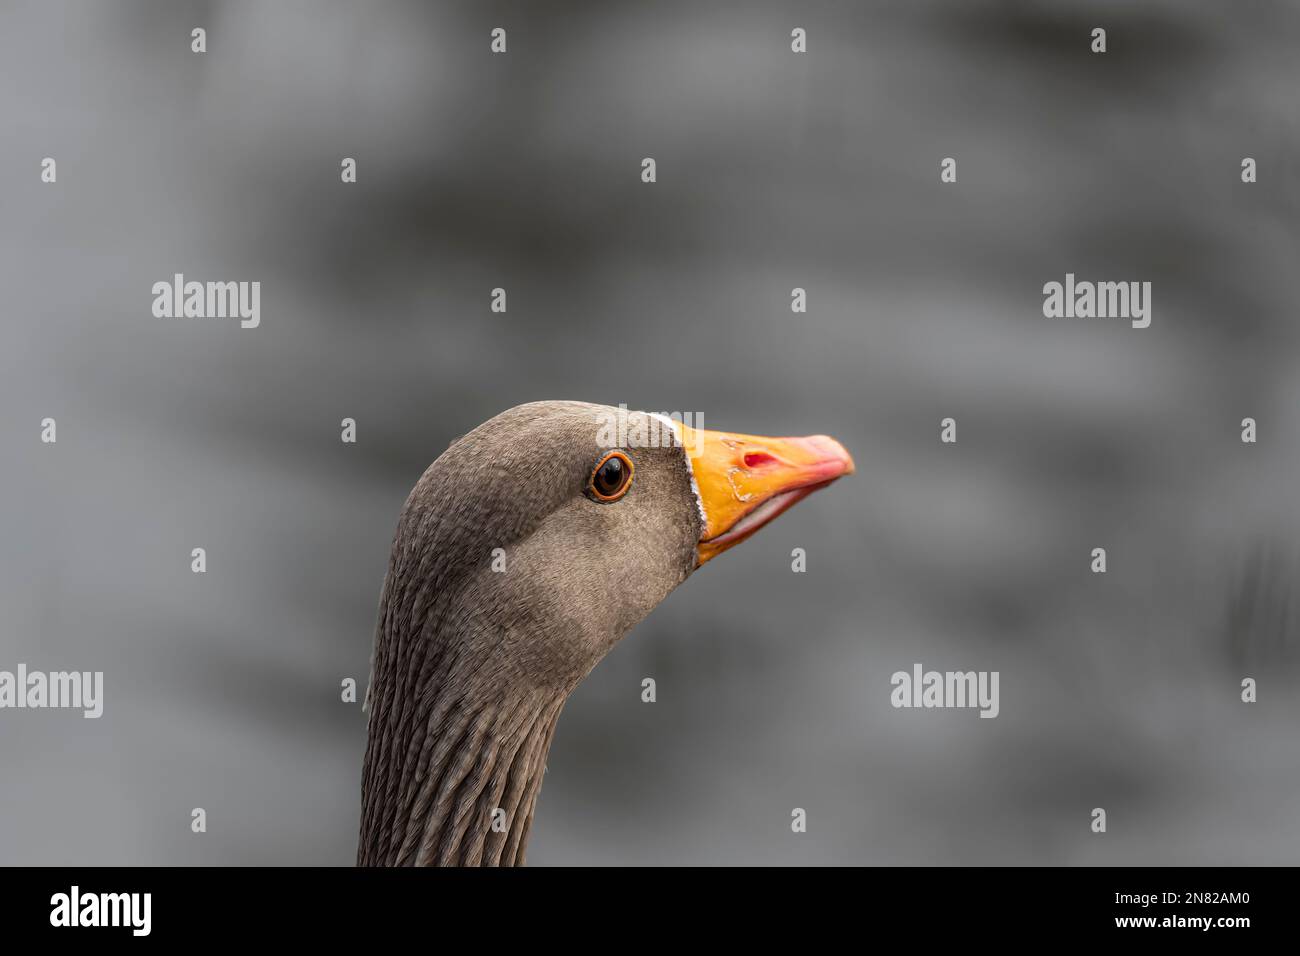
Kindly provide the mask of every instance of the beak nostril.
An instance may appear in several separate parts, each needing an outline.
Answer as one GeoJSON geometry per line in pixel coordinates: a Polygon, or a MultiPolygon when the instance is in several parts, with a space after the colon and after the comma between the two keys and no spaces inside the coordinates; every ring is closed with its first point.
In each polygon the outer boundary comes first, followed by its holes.
{"type": "Polygon", "coordinates": [[[759,451],[760,452],[749,452],[744,455],[743,460],[745,468],[753,468],[772,463],[776,461],[775,457],[768,453],[759,451]]]}

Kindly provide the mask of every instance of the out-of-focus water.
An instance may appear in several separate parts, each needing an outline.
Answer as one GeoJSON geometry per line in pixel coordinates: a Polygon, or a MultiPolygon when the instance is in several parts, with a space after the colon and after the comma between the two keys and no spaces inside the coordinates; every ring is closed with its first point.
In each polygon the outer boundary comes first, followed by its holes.
{"type": "Polygon", "coordinates": [[[451,440],[502,409],[532,399],[572,399],[703,414],[705,426],[762,434],[832,433],[853,451],[859,470],[691,578],[600,665],[564,710],[537,813],[530,863],[1295,863],[1300,846],[1300,749],[1295,692],[1300,346],[1296,318],[1299,9],[1290,4],[980,2],[847,4],[77,3],[10,3],[0,15],[0,250],[4,502],[0,509],[0,666],[105,671],[105,715],[8,710],[0,714],[0,863],[351,863],[355,848],[365,718],[338,698],[343,677],[365,682],[377,598],[395,520],[410,485],[451,440]],[[941,670],[999,670],[1001,715],[891,709],[889,676],[917,662],[941,670]],[[261,326],[153,317],[151,285],[180,271],[190,279],[261,281],[261,326]],[[1153,324],[1043,318],[1041,286],[1065,277],[1153,282],[1153,324]],[[1259,680],[1259,704],[1239,702],[1243,676],[1259,680]],[[1088,573],[1092,548],[1108,549],[1108,574],[1088,573]],[[939,183],[940,159],[958,159],[958,183],[939,183]],[[1240,182],[1241,157],[1258,159],[1259,183],[1240,182]],[[940,419],[958,420],[958,443],[939,443],[940,419]],[[1088,52],[1096,25],[1108,28],[1108,54],[1088,52]],[[339,442],[341,418],[358,420],[357,445],[339,442]],[[490,54],[494,26],[508,29],[508,54],[490,54]],[[1244,416],[1259,420],[1258,444],[1239,441],[1244,416]],[[341,158],[357,158],[358,183],[340,183],[341,158]],[[191,548],[207,548],[208,573],[190,573],[191,548]],[[58,419],[58,444],[39,443],[44,417],[58,419]],[[208,53],[190,52],[192,27],[207,27],[208,53]],[[808,810],[808,833],[790,833],[791,808],[808,810]],[[808,314],[790,313],[794,286],[808,289],[808,314]],[[207,810],[208,833],[190,833],[190,808],[207,810]],[[807,549],[808,573],[790,573],[791,548],[807,549]],[[658,703],[640,702],[642,677],[657,678],[658,703]],[[789,52],[793,27],[808,30],[808,53],[789,52]],[[1108,809],[1108,834],[1088,830],[1096,806],[1108,809]],[[508,289],[508,313],[488,310],[496,286],[508,289]],[[657,159],[657,183],[639,181],[644,156],[657,159]],[[45,156],[57,159],[57,184],[39,181],[45,156]]]}

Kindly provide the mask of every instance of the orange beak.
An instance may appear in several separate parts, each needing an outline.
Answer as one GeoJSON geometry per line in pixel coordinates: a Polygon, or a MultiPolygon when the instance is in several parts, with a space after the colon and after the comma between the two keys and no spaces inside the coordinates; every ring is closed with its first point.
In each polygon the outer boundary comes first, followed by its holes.
{"type": "Polygon", "coordinates": [[[696,554],[700,565],[740,542],[811,493],[854,471],[854,462],[844,446],[825,435],[790,438],[772,438],[697,429],[675,422],[690,463],[699,497],[704,525],[696,554]]]}

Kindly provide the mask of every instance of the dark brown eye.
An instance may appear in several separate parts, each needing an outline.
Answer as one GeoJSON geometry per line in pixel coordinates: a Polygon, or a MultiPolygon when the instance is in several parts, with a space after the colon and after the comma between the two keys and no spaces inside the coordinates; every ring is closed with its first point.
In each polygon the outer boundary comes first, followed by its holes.
{"type": "Polygon", "coordinates": [[[630,485],[634,470],[630,459],[621,452],[611,452],[601,459],[594,468],[588,483],[588,490],[596,500],[604,502],[615,502],[624,495],[630,485]]]}

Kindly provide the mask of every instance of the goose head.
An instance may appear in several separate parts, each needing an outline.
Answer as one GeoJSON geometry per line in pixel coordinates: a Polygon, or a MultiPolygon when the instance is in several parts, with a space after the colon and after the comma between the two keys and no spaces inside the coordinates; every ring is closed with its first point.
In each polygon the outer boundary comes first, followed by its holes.
{"type": "Polygon", "coordinates": [[[662,416],[576,402],[537,402],[509,409],[457,440],[425,471],[406,501],[398,522],[380,603],[367,708],[369,717],[358,863],[365,865],[485,865],[522,863],[547,752],[564,699],[617,642],[696,569],[746,538],[804,497],[853,471],[853,461],[841,444],[825,436],[772,438],[695,429],[662,416]]]}

